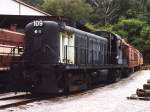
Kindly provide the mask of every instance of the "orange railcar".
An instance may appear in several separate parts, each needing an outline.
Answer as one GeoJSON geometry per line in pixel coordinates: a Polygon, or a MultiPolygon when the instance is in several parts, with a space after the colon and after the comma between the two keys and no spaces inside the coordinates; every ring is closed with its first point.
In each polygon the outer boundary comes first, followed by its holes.
{"type": "Polygon", "coordinates": [[[17,61],[19,58],[21,54],[23,46],[24,46],[24,34],[13,31],[8,30],[4,29],[0,29],[0,71],[7,70],[9,69],[10,65],[11,62],[13,61],[17,61]]]}
{"type": "Polygon", "coordinates": [[[129,68],[133,68],[140,67],[143,63],[143,59],[142,54],[138,51],[140,50],[138,50],[123,40],[122,43],[123,58],[127,63],[129,68]]]}

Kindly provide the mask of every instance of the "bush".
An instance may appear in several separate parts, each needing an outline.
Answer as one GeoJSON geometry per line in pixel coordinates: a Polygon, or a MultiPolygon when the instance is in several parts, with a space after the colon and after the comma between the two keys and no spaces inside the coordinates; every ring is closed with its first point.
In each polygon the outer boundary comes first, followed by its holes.
{"type": "Polygon", "coordinates": [[[130,41],[130,38],[139,36],[142,29],[145,23],[145,22],[142,21],[138,19],[125,19],[121,20],[116,24],[112,27],[112,30],[118,33],[119,32],[121,36],[126,37],[124,36],[129,36],[127,37],[130,41]]]}
{"type": "Polygon", "coordinates": [[[91,23],[86,23],[86,25],[85,26],[92,30],[97,31],[110,31],[111,33],[112,29],[112,25],[111,24],[103,25],[98,25],[100,24],[95,25],[91,23]]]}

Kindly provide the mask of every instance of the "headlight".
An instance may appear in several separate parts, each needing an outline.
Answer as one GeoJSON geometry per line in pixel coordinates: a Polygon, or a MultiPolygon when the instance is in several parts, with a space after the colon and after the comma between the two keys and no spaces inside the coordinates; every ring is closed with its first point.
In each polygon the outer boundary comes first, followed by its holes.
{"type": "Polygon", "coordinates": [[[42,34],[42,29],[34,29],[34,34],[42,34]]]}

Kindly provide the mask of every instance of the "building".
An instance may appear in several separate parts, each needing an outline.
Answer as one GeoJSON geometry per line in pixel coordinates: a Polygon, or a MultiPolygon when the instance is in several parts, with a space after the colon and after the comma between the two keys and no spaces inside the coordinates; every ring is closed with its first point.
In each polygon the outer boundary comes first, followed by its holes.
{"type": "Polygon", "coordinates": [[[35,20],[40,20],[55,21],[61,24],[63,22],[65,22],[67,25],[75,27],[82,30],[89,31],[91,31],[84,26],[79,23],[74,21],[73,19],[61,16],[52,16],[49,14],[36,8],[25,3],[19,0],[1,0],[0,3],[0,28],[2,28],[19,32],[24,33],[24,29],[27,24],[35,20]]]}
{"type": "Polygon", "coordinates": [[[50,16],[49,14],[36,8],[25,3],[19,0],[1,0],[0,3],[0,15],[25,15],[40,16],[50,16]]]}

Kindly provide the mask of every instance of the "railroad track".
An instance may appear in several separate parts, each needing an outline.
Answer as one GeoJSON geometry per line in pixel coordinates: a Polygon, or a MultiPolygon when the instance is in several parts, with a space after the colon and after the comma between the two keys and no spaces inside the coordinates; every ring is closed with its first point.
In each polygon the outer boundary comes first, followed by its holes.
{"type": "Polygon", "coordinates": [[[27,104],[28,103],[30,103],[36,101],[42,100],[50,97],[48,96],[34,96],[30,94],[21,94],[21,95],[7,96],[8,97],[3,96],[5,97],[0,97],[0,110],[6,108],[14,107],[27,104]]]}

